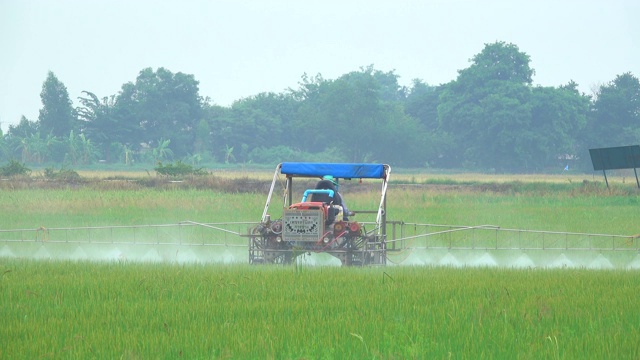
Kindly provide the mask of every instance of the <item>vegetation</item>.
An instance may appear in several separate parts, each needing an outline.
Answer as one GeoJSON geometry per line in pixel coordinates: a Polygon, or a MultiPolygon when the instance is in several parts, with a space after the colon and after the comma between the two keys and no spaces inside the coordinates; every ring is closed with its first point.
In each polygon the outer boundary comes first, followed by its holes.
{"type": "MultiPolygon", "coordinates": [[[[264,358],[268,359],[419,358],[640,358],[640,312],[634,301],[640,289],[637,271],[403,267],[365,268],[306,267],[303,262],[289,267],[236,265],[162,264],[128,262],[38,261],[0,257],[0,302],[3,324],[0,328],[0,358],[264,358]]],[[[393,219],[441,224],[497,224],[505,227],[619,234],[637,234],[638,194],[633,184],[615,184],[610,190],[598,183],[575,181],[520,182],[488,176],[449,177],[431,182],[422,175],[410,175],[415,181],[399,181],[408,175],[399,175],[390,186],[388,212],[393,219]]],[[[20,182],[2,181],[0,195],[0,228],[44,229],[60,227],[175,223],[186,219],[199,222],[259,220],[265,200],[264,180],[229,174],[225,177],[201,176],[182,183],[150,188],[130,180],[88,181],[78,186],[61,186],[53,188],[19,187],[20,182]],[[208,184],[206,189],[197,188],[201,182],[208,184]]],[[[346,182],[341,185],[351,209],[368,208],[378,200],[378,193],[362,184],[346,182]]]]}
{"type": "Polygon", "coordinates": [[[195,170],[192,165],[182,163],[181,161],[177,161],[174,163],[170,163],[163,165],[161,161],[154,169],[158,174],[171,177],[182,177],[190,175],[204,175],[208,173],[201,168],[195,170]]]}
{"type": "Polygon", "coordinates": [[[37,125],[42,134],[49,134],[56,137],[63,137],[68,135],[75,127],[75,112],[72,107],[72,103],[65,85],[57,78],[53,72],[49,71],[46,79],[42,87],[41,98],[43,106],[40,111],[37,125]]]}
{"type": "Polygon", "coordinates": [[[640,313],[635,303],[640,286],[635,271],[461,269],[415,267],[359,268],[327,268],[203,265],[61,262],[10,260],[0,264],[0,306],[3,310],[3,325],[0,329],[0,358],[258,358],[262,359],[427,358],[552,358],[637,358],[640,354],[640,313]]]}
{"type": "Polygon", "coordinates": [[[85,90],[78,99],[80,106],[73,108],[66,89],[52,72],[47,75],[41,95],[43,105],[37,122],[24,118],[0,137],[0,161],[18,159],[29,165],[56,164],[87,165],[99,161],[105,164],[155,164],[159,161],[180,161],[197,166],[203,164],[275,164],[282,161],[380,162],[414,168],[461,169],[494,173],[532,173],[566,168],[590,170],[588,148],[628,145],[640,142],[638,127],[640,119],[640,81],[631,73],[620,74],[588,95],[578,91],[578,84],[573,82],[555,87],[534,86],[530,57],[515,45],[499,41],[485,46],[451,82],[435,86],[416,79],[409,89],[398,84],[399,75],[367,66],[333,79],[303,74],[299,86],[280,93],[263,93],[236,101],[229,107],[217,106],[199,94],[199,84],[194,75],[172,72],[164,68],[141,70],[135,81],[123,84],[118,94],[101,97],[85,90]]]}
{"type": "MultiPolygon", "coordinates": [[[[0,221],[0,229],[108,225],[135,225],[173,223],[188,220],[201,222],[256,221],[260,219],[271,179],[258,179],[256,175],[230,174],[225,176],[206,175],[186,178],[181,183],[168,182],[159,177],[142,177],[138,179],[113,179],[102,181],[84,177],[85,182],[71,186],[55,182],[0,182],[0,211],[4,214],[0,221]]],[[[576,181],[571,183],[541,182],[496,181],[495,177],[485,176],[457,182],[455,177],[445,181],[432,182],[425,178],[421,183],[395,182],[390,185],[387,209],[391,220],[402,220],[408,222],[461,225],[491,224],[509,228],[517,228],[629,235],[638,234],[637,220],[640,215],[638,205],[638,191],[633,184],[614,183],[609,190],[601,183],[576,181]]],[[[379,188],[345,180],[340,186],[350,207],[354,210],[374,208],[379,200],[379,188]]],[[[275,199],[270,211],[279,212],[279,200],[275,199]]],[[[363,222],[363,214],[356,218],[363,222]]]]}
{"type": "Polygon", "coordinates": [[[32,171],[24,165],[14,160],[10,160],[6,165],[0,167],[0,176],[7,177],[16,176],[20,176],[29,175],[32,171]]]}
{"type": "Polygon", "coordinates": [[[75,171],[71,169],[67,169],[63,168],[57,171],[53,168],[46,168],[44,171],[44,177],[49,180],[56,180],[65,182],[69,183],[73,183],[78,182],[82,180],[79,174],[75,171]]]}

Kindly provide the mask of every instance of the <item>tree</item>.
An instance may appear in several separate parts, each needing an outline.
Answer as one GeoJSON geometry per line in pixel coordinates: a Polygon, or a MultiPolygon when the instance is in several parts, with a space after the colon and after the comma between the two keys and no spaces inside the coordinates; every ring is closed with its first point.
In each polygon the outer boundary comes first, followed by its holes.
{"type": "Polygon", "coordinates": [[[292,139],[292,124],[297,114],[298,103],[291,94],[260,93],[260,94],[235,101],[229,109],[222,109],[215,107],[208,107],[208,117],[210,125],[213,152],[227,159],[227,152],[229,148],[235,149],[234,156],[237,161],[249,161],[249,155],[257,148],[270,148],[286,143],[294,145],[296,141],[292,139]]]}
{"type": "Polygon", "coordinates": [[[320,152],[331,146],[327,144],[330,133],[328,129],[331,123],[327,123],[326,116],[322,114],[325,109],[326,97],[331,85],[332,81],[325,80],[320,73],[314,77],[310,77],[304,73],[297,90],[290,90],[293,98],[300,103],[295,117],[291,124],[287,145],[291,147],[297,147],[304,151],[313,152],[320,152]]]}
{"type": "Polygon", "coordinates": [[[382,134],[380,139],[376,139],[372,150],[373,158],[380,162],[388,163],[406,167],[416,167],[429,166],[430,161],[436,150],[436,142],[433,135],[427,132],[421,124],[414,118],[405,114],[402,105],[399,103],[385,105],[383,121],[380,130],[382,134]]]}
{"type": "Polygon", "coordinates": [[[393,71],[384,72],[380,70],[376,70],[373,64],[365,67],[361,67],[358,71],[348,73],[340,77],[347,80],[351,78],[357,78],[363,76],[372,78],[376,85],[376,91],[379,99],[383,102],[401,102],[405,100],[408,92],[407,88],[399,85],[398,81],[400,77],[393,71]]]}
{"type": "Polygon", "coordinates": [[[369,73],[348,73],[334,81],[323,84],[322,90],[311,109],[317,109],[314,114],[309,114],[303,117],[316,118],[316,124],[310,128],[311,132],[304,137],[315,143],[317,150],[324,150],[329,147],[336,147],[342,150],[347,156],[348,161],[362,161],[366,158],[371,157],[373,150],[371,146],[380,136],[381,125],[383,121],[378,90],[378,85],[369,73]]]}
{"type": "Polygon", "coordinates": [[[120,104],[116,102],[116,96],[114,95],[100,99],[93,92],[83,91],[84,97],[78,97],[79,101],[82,106],[76,109],[83,133],[86,133],[87,139],[92,140],[99,149],[107,162],[111,162],[111,145],[115,142],[123,144],[130,144],[136,141],[135,136],[138,127],[133,123],[124,121],[126,110],[120,104]]]}
{"type": "Polygon", "coordinates": [[[563,165],[570,159],[575,159],[580,153],[578,139],[586,124],[590,103],[590,98],[579,93],[576,82],[572,82],[559,88],[547,87],[537,87],[533,89],[531,98],[532,116],[530,133],[531,137],[529,146],[531,155],[527,160],[529,169],[541,170],[547,167],[563,165]]]}
{"type": "Polygon", "coordinates": [[[525,53],[520,51],[516,45],[500,41],[490,44],[486,44],[482,51],[472,58],[472,64],[469,68],[459,71],[459,76],[457,80],[460,81],[462,86],[466,86],[476,84],[481,81],[492,82],[507,82],[524,85],[531,85],[535,70],[530,67],[530,57],[525,53]]]}
{"type": "Polygon", "coordinates": [[[16,125],[9,125],[8,133],[7,135],[11,137],[21,137],[28,136],[35,133],[39,131],[39,127],[37,122],[31,121],[24,116],[22,116],[20,122],[16,125]]]}
{"type": "Polygon", "coordinates": [[[531,149],[527,146],[531,121],[531,108],[529,103],[531,92],[530,87],[534,70],[529,67],[529,56],[520,52],[516,45],[497,42],[492,44],[487,44],[481,53],[473,57],[471,66],[460,71],[457,79],[445,86],[438,108],[438,116],[440,127],[452,137],[454,146],[449,155],[452,166],[505,170],[526,167],[527,152],[531,149]]]}
{"type": "Polygon", "coordinates": [[[420,148],[414,151],[422,154],[425,159],[427,165],[432,166],[445,168],[450,167],[448,155],[455,147],[451,136],[446,132],[442,130],[438,118],[438,107],[440,103],[440,97],[445,87],[443,86],[430,86],[422,81],[415,79],[404,103],[405,113],[418,121],[423,133],[420,139],[420,148]]]}
{"type": "Polygon", "coordinates": [[[416,119],[430,131],[434,132],[438,130],[439,126],[438,119],[438,107],[440,100],[440,96],[443,90],[443,86],[431,86],[415,78],[413,85],[408,94],[404,103],[406,113],[416,119]]]}
{"type": "Polygon", "coordinates": [[[0,161],[5,161],[10,159],[10,153],[9,146],[10,146],[8,141],[7,138],[3,132],[1,128],[0,129],[0,161]]]}
{"type": "Polygon", "coordinates": [[[179,72],[175,74],[163,67],[154,72],[151,68],[145,68],[139,74],[135,83],[128,83],[124,85],[116,100],[117,105],[127,110],[122,113],[122,123],[133,125],[140,129],[138,143],[143,142],[153,147],[157,146],[156,141],[162,138],[170,139],[172,151],[180,157],[193,152],[195,140],[195,128],[202,117],[202,100],[199,94],[198,83],[193,76],[179,72]]]}
{"type": "Polygon", "coordinates": [[[49,71],[46,79],[42,86],[41,98],[43,106],[39,113],[38,123],[41,133],[45,134],[50,133],[58,137],[66,136],[71,130],[75,129],[75,114],[66,88],[64,84],[60,82],[53,72],[49,71]]]}
{"type": "Polygon", "coordinates": [[[424,163],[425,152],[418,149],[417,143],[423,143],[425,132],[415,119],[405,115],[402,104],[406,97],[406,89],[398,85],[398,76],[391,72],[381,72],[371,66],[346,74],[335,80],[324,80],[320,74],[313,78],[303,76],[299,90],[291,92],[300,103],[297,116],[291,127],[290,141],[298,146],[304,152],[319,153],[323,152],[329,154],[328,150],[337,148],[342,155],[344,161],[356,162],[365,161],[386,161],[393,158],[395,163],[420,165],[424,163]]]}
{"type": "Polygon", "coordinates": [[[157,141],[158,145],[154,148],[151,149],[151,153],[154,163],[158,163],[165,160],[173,157],[173,151],[169,147],[171,141],[168,139],[164,139],[162,138],[157,141]]]}
{"type": "Polygon", "coordinates": [[[196,128],[195,140],[194,147],[194,153],[191,157],[198,155],[202,158],[202,154],[206,154],[210,153],[212,144],[211,137],[212,133],[209,124],[205,119],[201,119],[196,128]]]}
{"type": "Polygon", "coordinates": [[[227,145],[225,145],[225,149],[224,162],[225,164],[229,164],[232,160],[235,161],[235,157],[233,154],[234,147],[230,147],[227,145]]]}
{"type": "Polygon", "coordinates": [[[15,150],[19,151],[21,156],[21,161],[24,163],[29,162],[42,163],[46,152],[46,147],[43,141],[40,136],[40,132],[36,132],[24,137],[19,138],[19,143],[15,150]]]}
{"type": "Polygon", "coordinates": [[[80,145],[80,159],[83,165],[90,164],[95,158],[97,152],[95,147],[91,140],[86,137],[85,134],[81,134],[78,136],[80,145]]]}
{"type": "Polygon", "coordinates": [[[593,104],[586,135],[588,147],[605,147],[629,145],[640,143],[640,82],[637,77],[628,72],[618,76],[608,84],[601,87],[593,104]]]}
{"type": "Polygon", "coordinates": [[[79,158],[80,160],[81,146],[81,141],[79,137],[75,135],[73,130],[71,130],[65,142],[66,147],[67,151],[66,155],[65,160],[70,161],[73,165],[77,165],[79,158]]]}

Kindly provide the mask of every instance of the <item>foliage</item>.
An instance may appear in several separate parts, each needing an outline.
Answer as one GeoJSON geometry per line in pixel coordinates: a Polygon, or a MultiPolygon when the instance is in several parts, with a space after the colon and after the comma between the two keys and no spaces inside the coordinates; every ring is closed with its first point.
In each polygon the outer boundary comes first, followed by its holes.
{"type": "MultiPolygon", "coordinates": [[[[205,119],[201,119],[197,126],[195,137],[195,141],[194,145],[193,150],[196,154],[207,154],[211,151],[212,143],[211,135],[212,133],[209,123],[205,119]]],[[[188,152],[188,157],[190,154],[188,152]]]]}
{"type": "Polygon", "coordinates": [[[8,163],[0,167],[0,176],[8,177],[15,176],[20,176],[29,175],[32,171],[23,164],[19,162],[11,159],[8,163]]]}
{"type": "Polygon", "coordinates": [[[1,128],[0,129],[0,161],[3,161],[8,159],[10,154],[9,146],[10,146],[1,128]]]}
{"type": "Polygon", "coordinates": [[[171,142],[169,139],[164,139],[162,138],[156,142],[157,146],[151,149],[151,155],[153,163],[157,163],[163,160],[169,159],[169,158],[173,157],[173,152],[169,146],[171,142]]]}
{"type": "Polygon", "coordinates": [[[100,99],[94,94],[87,91],[83,91],[86,97],[79,97],[78,99],[83,106],[77,108],[78,117],[87,136],[94,141],[97,147],[101,150],[103,155],[107,162],[112,162],[112,145],[115,142],[122,144],[130,144],[136,142],[137,130],[134,123],[124,120],[129,110],[116,101],[115,95],[100,99]]]}
{"type": "Polygon", "coordinates": [[[31,121],[23,117],[18,125],[12,125],[0,145],[0,159],[16,158],[27,164],[64,163],[86,165],[98,160],[111,164],[119,162],[129,164],[177,159],[194,164],[218,161],[217,165],[271,163],[301,158],[312,160],[329,158],[347,162],[385,162],[395,166],[449,169],[463,168],[486,172],[532,173],[571,165],[571,169],[590,170],[588,148],[629,145],[640,142],[640,81],[629,72],[598,88],[592,97],[579,92],[575,82],[555,87],[532,86],[535,69],[530,67],[531,58],[514,44],[498,41],[484,45],[482,50],[471,58],[469,67],[459,70],[457,78],[448,83],[432,86],[416,78],[409,87],[399,85],[400,76],[393,71],[381,71],[370,65],[331,79],[303,74],[297,88],[278,93],[266,92],[240,99],[227,107],[216,105],[199,95],[199,83],[194,76],[161,68],[143,68],[134,81],[123,84],[118,94],[102,97],[85,90],[78,99],[80,106],[73,110],[65,86],[49,71],[41,95],[43,106],[38,121],[31,121]]]}
{"type": "Polygon", "coordinates": [[[406,95],[406,90],[398,85],[398,76],[392,72],[384,73],[370,66],[344,75],[333,81],[324,80],[320,75],[315,78],[304,77],[299,90],[293,94],[298,98],[304,100],[298,111],[299,115],[292,128],[297,140],[296,144],[304,151],[314,153],[321,152],[328,148],[337,148],[344,153],[345,159],[350,162],[370,161],[391,162],[403,165],[413,161],[422,162],[424,151],[416,151],[426,137],[423,129],[414,118],[406,115],[400,103],[406,95]]]}
{"type": "Polygon", "coordinates": [[[169,163],[163,166],[162,162],[158,162],[158,165],[153,169],[159,174],[165,176],[174,177],[178,177],[190,175],[205,175],[208,173],[201,168],[194,169],[192,165],[186,164],[178,160],[174,163],[169,163]]]}
{"type": "Polygon", "coordinates": [[[57,171],[53,168],[45,168],[44,173],[44,177],[49,180],[56,180],[60,181],[73,183],[78,182],[82,180],[81,176],[75,171],[71,169],[61,168],[57,171]]]}
{"type": "Polygon", "coordinates": [[[139,130],[135,139],[131,144],[138,143],[145,143],[153,147],[159,146],[156,140],[165,138],[172,140],[171,151],[180,157],[192,152],[195,138],[194,131],[202,116],[202,100],[199,94],[199,82],[191,75],[179,72],[175,74],[162,67],[155,71],[150,68],[143,69],[139,74],[134,84],[130,82],[123,85],[120,93],[116,99],[116,104],[126,110],[121,113],[119,122],[127,124],[137,124],[139,130]]]}
{"type": "Polygon", "coordinates": [[[601,87],[593,104],[589,127],[588,138],[590,147],[606,147],[614,144],[627,145],[632,145],[640,142],[640,88],[640,80],[629,72],[618,76],[611,82],[601,87]]]}
{"type": "Polygon", "coordinates": [[[640,315],[635,300],[639,291],[636,272],[575,270],[397,267],[368,269],[319,267],[252,267],[244,265],[146,264],[124,261],[105,263],[9,260],[0,264],[0,306],[5,326],[0,328],[0,358],[199,358],[330,359],[400,358],[407,359],[456,358],[635,358],[639,357],[637,322],[640,315]]]}
{"type": "Polygon", "coordinates": [[[75,135],[73,129],[64,142],[66,150],[65,157],[65,161],[69,162],[74,165],[80,164],[89,164],[95,159],[97,152],[91,140],[87,138],[84,134],[75,135]]]}
{"type": "Polygon", "coordinates": [[[16,125],[9,125],[9,130],[7,135],[10,137],[24,137],[29,136],[35,133],[39,130],[39,126],[38,122],[31,121],[24,116],[22,116],[19,123],[16,125]]]}
{"type": "Polygon", "coordinates": [[[45,134],[51,133],[54,136],[64,136],[76,127],[76,115],[72,107],[72,103],[65,85],[57,78],[53,72],[49,71],[48,75],[42,87],[41,98],[43,106],[40,111],[38,121],[40,131],[45,134]]]}
{"type": "Polygon", "coordinates": [[[515,45],[499,42],[486,45],[482,52],[474,57],[472,65],[468,68],[460,71],[458,79],[447,85],[443,92],[438,110],[440,126],[453,137],[455,145],[466,144],[451,149],[452,159],[473,169],[491,168],[503,171],[507,169],[522,169],[527,160],[532,128],[531,120],[530,85],[533,72],[529,67],[529,56],[521,52],[515,45]]]}
{"type": "Polygon", "coordinates": [[[527,167],[540,170],[547,166],[565,166],[561,162],[567,163],[567,158],[571,159],[575,154],[579,154],[580,137],[576,135],[581,134],[587,123],[587,118],[589,111],[589,98],[580,94],[577,89],[577,84],[572,82],[567,85],[558,88],[546,87],[533,87],[531,100],[532,108],[531,114],[532,118],[532,127],[530,133],[530,142],[527,149],[530,155],[526,157],[527,167]]]}

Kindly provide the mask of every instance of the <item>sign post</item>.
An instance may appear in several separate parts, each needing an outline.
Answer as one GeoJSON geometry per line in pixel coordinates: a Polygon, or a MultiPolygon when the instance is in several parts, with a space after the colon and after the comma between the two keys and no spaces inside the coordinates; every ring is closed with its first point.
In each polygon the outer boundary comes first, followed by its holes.
{"type": "Polygon", "coordinates": [[[635,145],[629,146],[603,148],[589,149],[589,151],[593,166],[595,171],[602,169],[607,187],[609,186],[606,174],[606,170],[619,169],[629,169],[633,168],[638,189],[640,186],[640,182],[637,173],[637,168],[640,167],[640,145],[635,145]]]}

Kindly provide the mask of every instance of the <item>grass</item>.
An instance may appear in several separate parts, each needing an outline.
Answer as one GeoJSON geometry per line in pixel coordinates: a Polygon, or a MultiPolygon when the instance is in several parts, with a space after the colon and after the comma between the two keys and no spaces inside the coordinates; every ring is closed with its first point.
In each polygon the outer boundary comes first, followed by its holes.
{"type": "Polygon", "coordinates": [[[91,189],[40,189],[5,191],[0,192],[0,210],[4,215],[0,221],[0,228],[8,228],[67,227],[113,225],[129,225],[174,223],[185,220],[206,222],[217,221],[236,221],[239,217],[248,220],[259,219],[264,205],[264,198],[255,194],[227,194],[219,192],[189,189],[183,190],[160,190],[152,189],[95,191],[91,189]]]}
{"type": "Polygon", "coordinates": [[[545,194],[531,193],[457,192],[426,191],[416,190],[398,191],[392,190],[389,194],[389,216],[394,219],[399,219],[409,222],[458,225],[480,225],[489,224],[508,228],[559,231],[603,233],[629,235],[640,232],[635,221],[640,215],[639,200],[637,196],[586,194],[576,194],[564,192],[549,192],[545,194]]]}
{"type": "MultiPolygon", "coordinates": [[[[507,358],[511,359],[640,358],[640,311],[635,304],[640,285],[637,271],[616,270],[459,268],[403,267],[368,268],[227,266],[221,265],[131,263],[126,261],[99,263],[67,261],[37,261],[0,258],[0,358],[84,358],[287,359],[507,358]]],[[[610,191],[592,183],[501,182],[482,178],[468,187],[464,181],[413,185],[393,184],[389,189],[388,210],[390,219],[422,223],[469,225],[491,224],[512,228],[620,234],[640,234],[637,224],[640,213],[638,194],[631,185],[616,185],[610,191]]],[[[123,184],[89,185],[49,188],[11,187],[4,183],[0,196],[0,229],[21,228],[174,223],[185,219],[204,222],[260,220],[266,194],[250,187],[245,191],[224,192],[215,188],[168,186],[156,188],[123,184]]],[[[343,184],[346,199],[351,210],[376,208],[379,194],[351,184],[343,184]]],[[[275,197],[270,212],[277,213],[280,200],[275,197]]],[[[367,215],[356,215],[357,220],[365,220],[367,215]]]]}
{"type": "Polygon", "coordinates": [[[435,358],[506,358],[515,359],[562,358],[637,358],[640,354],[640,311],[635,304],[640,285],[636,272],[624,271],[463,269],[418,267],[358,268],[253,267],[245,266],[61,262],[10,260],[0,264],[0,306],[3,322],[0,332],[0,358],[187,358],[191,359],[244,358],[252,359],[435,358]]]}
{"type": "MultiPolygon", "coordinates": [[[[640,217],[640,193],[614,189],[609,191],[590,185],[575,185],[570,188],[558,188],[555,184],[504,188],[488,186],[482,187],[434,186],[430,185],[410,186],[392,184],[389,189],[387,211],[389,220],[401,220],[405,222],[456,225],[494,225],[507,228],[631,235],[640,233],[637,222],[640,217]]],[[[6,189],[0,192],[0,229],[25,229],[69,227],[164,224],[190,220],[198,222],[236,222],[259,221],[266,197],[266,190],[260,191],[259,187],[245,192],[225,192],[220,190],[183,187],[114,187],[98,188],[92,185],[49,189],[33,188],[6,189]]],[[[350,209],[355,211],[376,209],[379,201],[378,188],[370,189],[355,183],[344,185],[343,193],[350,209]]],[[[282,202],[277,188],[270,209],[273,218],[279,217],[282,202]]],[[[374,216],[359,214],[354,218],[359,221],[372,221],[374,216]]]]}

